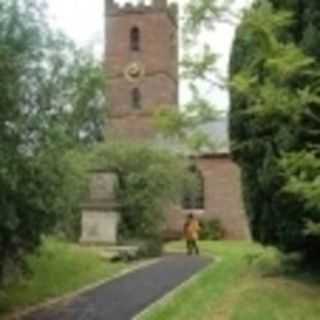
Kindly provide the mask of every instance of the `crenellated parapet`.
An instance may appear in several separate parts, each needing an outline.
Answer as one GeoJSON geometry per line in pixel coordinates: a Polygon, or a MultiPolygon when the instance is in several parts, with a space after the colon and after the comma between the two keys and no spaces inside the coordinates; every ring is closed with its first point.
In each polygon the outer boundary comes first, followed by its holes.
{"type": "Polygon", "coordinates": [[[161,11],[167,12],[174,22],[177,22],[178,18],[178,4],[168,4],[168,0],[152,0],[151,4],[146,4],[143,0],[136,4],[128,2],[124,5],[120,5],[116,0],[106,0],[106,15],[111,16],[129,14],[138,14],[157,13],[161,11]]]}

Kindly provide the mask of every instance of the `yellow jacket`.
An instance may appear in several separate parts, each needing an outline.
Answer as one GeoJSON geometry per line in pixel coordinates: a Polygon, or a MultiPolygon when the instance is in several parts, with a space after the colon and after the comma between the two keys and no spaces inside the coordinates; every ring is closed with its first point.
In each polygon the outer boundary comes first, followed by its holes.
{"type": "Polygon", "coordinates": [[[192,219],[190,222],[186,223],[184,230],[185,238],[188,240],[197,240],[199,239],[199,235],[200,227],[199,223],[196,219],[192,219]]]}

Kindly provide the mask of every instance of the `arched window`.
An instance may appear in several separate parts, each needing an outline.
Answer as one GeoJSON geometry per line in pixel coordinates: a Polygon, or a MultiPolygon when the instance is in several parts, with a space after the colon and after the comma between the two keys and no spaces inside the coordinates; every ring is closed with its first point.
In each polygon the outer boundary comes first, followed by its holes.
{"type": "Polygon", "coordinates": [[[204,179],[200,171],[194,166],[193,165],[190,169],[191,174],[193,174],[196,181],[196,186],[193,191],[188,190],[185,194],[183,200],[183,209],[190,210],[203,210],[205,207],[205,196],[204,198],[205,190],[204,179]]]}
{"type": "Polygon", "coordinates": [[[132,108],[137,110],[141,109],[141,93],[139,89],[137,88],[133,88],[131,94],[131,98],[132,108]]]}
{"type": "Polygon", "coordinates": [[[130,36],[130,42],[131,50],[134,51],[140,51],[140,44],[141,38],[140,31],[138,27],[134,27],[131,29],[130,36]]]}

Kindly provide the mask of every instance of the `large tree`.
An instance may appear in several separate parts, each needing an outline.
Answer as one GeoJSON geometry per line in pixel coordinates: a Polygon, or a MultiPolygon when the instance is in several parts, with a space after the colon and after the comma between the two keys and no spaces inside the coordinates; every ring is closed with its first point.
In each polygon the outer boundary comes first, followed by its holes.
{"type": "Polygon", "coordinates": [[[287,251],[297,250],[312,258],[316,258],[315,252],[319,247],[319,240],[306,231],[306,221],[320,222],[320,210],[310,203],[306,194],[307,188],[297,188],[299,179],[308,180],[312,184],[314,178],[309,172],[312,158],[316,167],[318,157],[313,143],[319,143],[319,133],[315,130],[319,121],[319,100],[317,87],[319,72],[318,37],[311,35],[318,29],[320,8],[316,1],[264,1],[257,1],[252,9],[246,14],[238,31],[232,55],[231,72],[234,88],[232,96],[231,121],[231,133],[234,157],[241,167],[247,211],[249,215],[254,238],[262,242],[274,244],[287,251]],[[302,158],[310,160],[305,163],[302,158]]]}
{"type": "Polygon", "coordinates": [[[103,90],[103,79],[99,64],[91,57],[78,49],[64,36],[50,29],[45,14],[45,6],[36,0],[0,0],[0,111],[0,281],[5,273],[21,262],[26,253],[34,250],[39,245],[41,235],[55,228],[57,220],[62,220],[67,210],[72,211],[79,193],[83,185],[80,181],[76,182],[76,178],[82,176],[80,165],[72,162],[66,153],[90,142],[100,140],[102,121],[101,113],[104,107],[103,90]]]}
{"type": "MultiPolygon", "coordinates": [[[[229,81],[224,82],[232,91],[231,101],[230,124],[233,156],[241,168],[245,202],[254,238],[262,243],[273,244],[286,251],[297,250],[312,258],[318,257],[315,253],[319,248],[319,224],[320,220],[319,203],[319,145],[320,135],[318,127],[320,122],[319,103],[319,49],[320,5],[318,1],[295,0],[268,0],[254,1],[252,7],[243,14],[235,10],[234,0],[215,1],[200,0],[188,4],[186,29],[187,43],[193,45],[203,30],[212,31],[218,22],[235,24],[241,21],[233,47],[229,81]]],[[[187,65],[189,76],[206,81],[212,85],[221,85],[221,79],[215,73],[215,60],[214,53],[207,49],[199,59],[189,58],[187,65]]]]}

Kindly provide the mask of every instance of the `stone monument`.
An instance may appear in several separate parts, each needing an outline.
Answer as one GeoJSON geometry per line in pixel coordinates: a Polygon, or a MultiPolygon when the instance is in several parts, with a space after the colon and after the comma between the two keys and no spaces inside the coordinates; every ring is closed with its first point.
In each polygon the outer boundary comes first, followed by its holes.
{"type": "Polygon", "coordinates": [[[116,174],[105,172],[95,172],[91,177],[90,181],[88,197],[86,201],[82,206],[82,234],[80,242],[84,244],[116,244],[117,240],[117,230],[119,219],[119,214],[117,211],[117,204],[114,190],[118,180],[116,174]]]}

